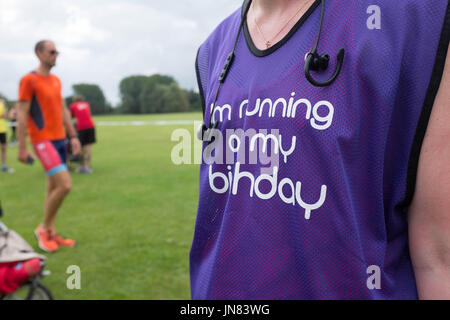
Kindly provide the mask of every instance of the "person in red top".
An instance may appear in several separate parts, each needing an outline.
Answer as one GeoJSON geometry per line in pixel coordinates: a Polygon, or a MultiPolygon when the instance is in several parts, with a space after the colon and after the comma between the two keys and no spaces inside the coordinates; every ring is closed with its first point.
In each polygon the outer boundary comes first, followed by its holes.
{"type": "Polygon", "coordinates": [[[55,66],[58,54],[55,45],[52,41],[44,40],[37,43],[35,47],[35,52],[40,61],[39,67],[21,79],[19,90],[18,105],[18,161],[28,164],[32,162],[34,158],[28,150],[26,144],[26,127],[28,127],[28,132],[34,151],[41,162],[47,174],[47,189],[44,208],[44,221],[35,230],[35,234],[38,240],[39,247],[46,252],[54,252],[61,246],[75,246],[75,241],[71,239],[66,239],[56,233],[55,228],[55,221],[58,210],[72,187],[71,179],[66,166],[66,129],[69,135],[73,153],[78,155],[82,150],[74,127],[71,122],[70,114],[62,96],[60,79],[49,72],[55,66]]]}
{"type": "Polygon", "coordinates": [[[90,164],[92,149],[92,144],[96,143],[95,125],[91,115],[90,105],[85,100],[81,95],[77,95],[73,97],[73,102],[70,108],[71,115],[76,118],[78,135],[82,146],[82,151],[81,158],[80,167],[78,171],[83,174],[88,174],[92,173],[90,164]]]}

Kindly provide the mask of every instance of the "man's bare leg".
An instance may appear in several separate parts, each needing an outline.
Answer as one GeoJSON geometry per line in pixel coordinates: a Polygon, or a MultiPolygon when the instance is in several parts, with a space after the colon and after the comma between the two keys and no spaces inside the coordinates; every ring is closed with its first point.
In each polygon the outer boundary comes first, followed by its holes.
{"type": "Polygon", "coordinates": [[[56,174],[48,178],[47,192],[44,207],[44,220],[43,225],[45,229],[55,232],[55,221],[58,210],[66,197],[72,188],[71,179],[68,171],[64,171],[56,174]]]}
{"type": "Polygon", "coordinates": [[[90,143],[83,148],[84,168],[88,170],[89,172],[91,169],[90,163],[91,161],[91,154],[92,146],[90,143]]]}
{"type": "Polygon", "coordinates": [[[5,144],[1,144],[1,162],[2,166],[6,165],[7,145],[5,144]]]}

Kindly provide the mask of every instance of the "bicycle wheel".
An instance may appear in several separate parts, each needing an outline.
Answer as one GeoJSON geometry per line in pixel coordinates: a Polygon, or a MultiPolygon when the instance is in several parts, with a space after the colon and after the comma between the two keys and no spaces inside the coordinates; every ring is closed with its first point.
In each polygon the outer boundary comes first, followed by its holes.
{"type": "MultiPolygon", "coordinates": [[[[26,300],[28,296],[31,289],[31,283],[27,283],[19,288],[16,292],[7,295],[3,297],[3,300],[26,300]]],[[[35,288],[33,294],[29,300],[53,300],[53,298],[51,293],[49,289],[42,284],[38,283],[35,288]]]]}

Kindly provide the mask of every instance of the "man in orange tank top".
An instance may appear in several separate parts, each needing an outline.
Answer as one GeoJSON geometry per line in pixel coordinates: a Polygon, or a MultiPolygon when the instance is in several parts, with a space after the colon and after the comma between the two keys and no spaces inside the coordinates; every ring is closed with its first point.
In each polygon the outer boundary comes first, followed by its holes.
{"type": "Polygon", "coordinates": [[[34,231],[41,249],[47,252],[53,252],[62,246],[72,247],[76,244],[74,240],[64,238],[55,232],[55,221],[58,210],[71,189],[71,179],[66,166],[66,150],[65,129],[68,133],[73,152],[79,155],[81,147],[75,130],[71,122],[71,117],[61,93],[61,83],[58,77],[50,73],[55,64],[58,54],[54,43],[48,40],[44,40],[37,43],[35,47],[35,52],[40,62],[39,67],[21,79],[19,90],[18,105],[18,140],[19,144],[18,159],[25,164],[33,162],[33,157],[26,147],[26,128],[27,128],[33,148],[47,175],[47,189],[44,208],[44,221],[34,231]]]}

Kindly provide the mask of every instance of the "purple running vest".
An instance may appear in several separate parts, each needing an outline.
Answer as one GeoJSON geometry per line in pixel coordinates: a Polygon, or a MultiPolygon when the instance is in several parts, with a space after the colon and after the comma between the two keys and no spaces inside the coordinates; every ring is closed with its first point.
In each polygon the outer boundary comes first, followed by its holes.
{"type": "MultiPolygon", "coordinates": [[[[253,45],[245,24],[237,43],[235,60],[220,93],[214,115],[224,136],[230,129],[255,130],[269,140],[266,151],[278,149],[279,160],[275,167],[261,162],[240,161],[236,155],[233,163],[202,163],[200,171],[199,202],[195,232],[190,256],[191,292],[194,299],[417,299],[417,290],[409,252],[407,214],[413,194],[419,154],[425,131],[442,75],[449,41],[450,25],[448,1],[398,0],[359,0],[325,1],[325,20],[317,52],[330,54],[330,65],[324,73],[310,72],[318,80],[327,80],[335,69],[338,48],[346,49],[342,72],[330,87],[313,87],[304,76],[304,56],[315,44],[320,20],[321,0],[316,0],[287,36],[281,42],[262,52],[253,45]]],[[[239,9],[219,25],[199,49],[196,66],[199,84],[205,107],[205,122],[209,121],[220,72],[233,46],[241,20],[239,9]]],[[[239,140],[249,153],[251,137],[239,140]]]]}

